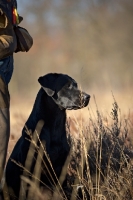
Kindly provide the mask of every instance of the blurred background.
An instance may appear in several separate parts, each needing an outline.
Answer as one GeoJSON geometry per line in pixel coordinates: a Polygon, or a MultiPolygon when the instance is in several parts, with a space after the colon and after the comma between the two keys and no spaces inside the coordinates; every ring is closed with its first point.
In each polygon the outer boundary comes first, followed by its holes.
{"type": "MultiPolygon", "coordinates": [[[[32,36],[34,40],[34,45],[28,53],[18,53],[13,57],[15,58],[14,73],[10,84],[11,104],[11,116],[19,116],[24,113],[26,119],[29,114],[39,88],[38,77],[51,72],[66,73],[73,77],[78,82],[80,86],[92,96],[90,104],[93,108],[93,95],[95,95],[97,103],[100,109],[107,110],[112,106],[113,99],[112,92],[118,102],[118,104],[123,111],[127,113],[132,110],[133,92],[133,9],[133,0],[27,0],[18,0],[18,12],[24,18],[20,26],[26,28],[32,36]]],[[[13,124],[13,118],[11,120],[13,124]]]]}

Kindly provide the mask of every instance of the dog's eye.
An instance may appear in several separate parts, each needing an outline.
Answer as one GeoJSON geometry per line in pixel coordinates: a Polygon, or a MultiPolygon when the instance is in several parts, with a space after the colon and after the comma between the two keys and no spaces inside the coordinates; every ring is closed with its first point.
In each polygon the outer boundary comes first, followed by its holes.
{"type": "Polygon", "coordinates": [[[71,89],[72,88],[72,84],[69,83],[67,86],[67,88],[71,89]]]}

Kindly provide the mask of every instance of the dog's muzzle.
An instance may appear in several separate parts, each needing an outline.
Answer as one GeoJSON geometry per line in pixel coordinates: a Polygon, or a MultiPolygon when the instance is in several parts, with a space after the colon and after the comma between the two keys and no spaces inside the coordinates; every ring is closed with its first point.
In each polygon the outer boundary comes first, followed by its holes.
{"type": "Polygon", "coordinates": [[[67,110],[75,110],[80,109],[86,107],[89,103],[90,99],[90,95],[86,94],[87,93],[82,93],[82,95],[80,95],[80,96],[71,107],[67,107],[67,110]]]}

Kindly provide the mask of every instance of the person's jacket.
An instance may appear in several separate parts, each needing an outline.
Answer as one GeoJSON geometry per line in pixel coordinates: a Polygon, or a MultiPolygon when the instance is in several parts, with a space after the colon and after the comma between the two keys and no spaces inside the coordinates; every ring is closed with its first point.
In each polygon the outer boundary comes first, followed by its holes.
{"type": "MultiPolygon", "coordinates": [[[[24,44],[28,42],[26,41],[30,41],[30,45],[28,51],[32,45],[33,42],[31,37],[28,33],[27,30],[23,29],[25,30],[24,35],[23,33],[19,33],[18,37],[20,38],[16,37],[16,32],[14,32],[18,26],[18,24],[22,21],[22,17],[20,17],[17,13],[17,4],[16,0],[0,0],[0,59],[2,59],[8,56],[13,54],[15,52],[21,51],[27,51],[27,49],[25,50],[24,48],[22,49],[20,48],[24,46],[25,47],[22,43],[24,42],[24,44]],[[25,37],[26,34],[26,39],[25,37]],[[22,42],[21,40],[22,37],[22,42]],[[20,39],[20,43],[19,41],[20,39]]],[[[27,45],[25,46],[27,47],[27,45]]]]}
{"type": "Polygon", "coordinates": [[[17,46],[17,42],[15,34],[13,28],[13,8],[16,7],[17,9],[17,2],[14,0],[0,0],[0,59],[1,59],[10,55],[16,50],[17,46]]]}
{"type": "Polygon", "coordinates": [[[15,0],[0,0],[0,7],[2,10],[6,15],[11,22],[13,21],[12,16],[12,10],[14,6],[17,10],[17,1],[15,0]]]}

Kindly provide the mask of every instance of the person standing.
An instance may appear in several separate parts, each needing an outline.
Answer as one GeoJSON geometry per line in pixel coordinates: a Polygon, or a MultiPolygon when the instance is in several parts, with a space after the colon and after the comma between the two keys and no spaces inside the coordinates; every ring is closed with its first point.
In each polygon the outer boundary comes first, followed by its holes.
{"type": "Polygon", "coordinates": [[[18,25],[22,20],[23,18],[18,15],[17,10],[17,1],[15,0],[0,0],[0,184],[2,178],[5,165],[7,152],[8,144],[10,133],[10,97],[8,89],[8,85],[10,81],[12,76],[14,63],[13,58],[14,51],[15,52],[24,51],[22,52],[28,51],[31,47],[33,43],[32,37],[29,34],[27,30],[20,27],[18,25]]]}

